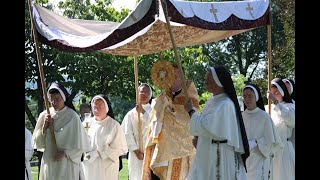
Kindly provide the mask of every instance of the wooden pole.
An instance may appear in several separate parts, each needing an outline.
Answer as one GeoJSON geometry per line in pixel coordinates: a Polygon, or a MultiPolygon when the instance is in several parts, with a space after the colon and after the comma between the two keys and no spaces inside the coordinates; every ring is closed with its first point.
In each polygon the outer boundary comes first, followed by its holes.
{"type": "MultiPolygon", "coordinates": [[[[139,96],[138,81],[138,61],[137,56],[134,56],[134,66],[135,82],[136,98],[136,103],[139,104],[140,104],[139,100],[139,96]]],[[[139,148],[140,152],[144,152],[144,150],[142,138],[142,122],[140,117],[140,113],[138,113],[138,123],[139,139],[139,148]]]]}
{"type": "MultiPolygon", "coordinates": [[[[272,56],[271,52],[272,54],[271,43],[271,9],[270,11],[271,7],[271,1],[269,1],[270,5],[269,3],[269,17],[270,23],[267,27],[268,37],[268,89],[270,92],[271,88],[272,72],[272,56]]],[[[268,99],[268,111],[271,116],[271,101],[272,100],[268,99]]]]}
{"type": "MultiPolygon", "coordinates": [[[[271,88],[272,72],[272,55],[271,38],[271,26],[272,22],[271,15],[271,0],[269,2],[269,19],[270,23],[267,27],[268,39],[268,89],[270,92],[271,88]]],[[[270,158],[270,169],[269,180],[273,180],[273,163],[272,159],[274,155],[271,151],[270,158]]],[[[268,99],[268,111],[271,117],[271,101],[272,100],[268,99]]]]}
{"type": "MultiPolygon", "coordinates": [[[[31,25],[33,36],[34,41],[35,43],[35,47],[37,58],[38,65],[40,76],[41,83],[42,87],[43,96],[45,101],[46,111],[47,109],[47,114],[50,114],[49,103],[46,90],[47,89],[46,86],[44,78],[44,75],[42,62],[40,49],[39,42],[37,36],[37,32],[35,28],[35,23],[32,14],[32,9],[31,4],[32,4],[31,0],[28,1],[29,8],[29,12],[31,21],[31,25]]],[[[58,150],[56,140],[54,133],[53,125],[52,123],[49,127],[50,129],[53,145],[54,151],[53,149],[54,154],[58,150]]]]}
{"type": "Polygon", "coordinates": [[[182,81],[182,86],[186,91],[185,90],[186,99],[188,99],[189,98],[186,86],[186,81],[182,67],[179,54],[178,53],[177,49],[173,35],[171,27],[170,22],[168,15],[167,6],[165,1],[161,0],[161,4],[163,9],[166,22],[166,24],[168,28],[169,33],[173,48],[175,56],[175,58],[178,68],[180,72],[180,74],[182,81]]]}

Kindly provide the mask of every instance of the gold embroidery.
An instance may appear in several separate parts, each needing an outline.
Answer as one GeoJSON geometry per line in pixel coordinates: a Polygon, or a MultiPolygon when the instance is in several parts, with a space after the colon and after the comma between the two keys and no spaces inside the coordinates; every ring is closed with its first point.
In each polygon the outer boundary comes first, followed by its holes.
{"type": "Polygon", "coordinates": [[[180,159],[175,159],[173,160],[172,171],[171,180],[179,180],[181,169],[182,162],[182,158],[178,158],[180,159]]]}
{"type": "MultiPolygon", "coordinates": [[[[184,105],[186,101],[186,98],[183,96],[179,96],[181,97],[176,97],[173,103],[174,104],[184,105]]],[[[199,101],[197,99],[193,98],[191,98],[193,106],[197,108],[198,110],[199,108],[199,101]]]]}
{"type": "MultiPolygon", "coordinates": [[[[133,52],[137,55],[151,54],[157,52],[161,52],[167,49],[168,46],[172,46],[172,42],[171,42],[167,28],[167,24],[161,21],[157,21],[148,31],[148,32],[143,35],[138,37],[132,41],[120,47],[115,49],[111,49],[99,50],[100,51],[106,53],[117,55],[125,55],[132,56],[133,52]]],[[[190,39],[195,40],[201,39],[212,31],[210,30],[206,30],[199,28],[195,27],[183,26],[173,26],[172,31],[175,36],[175,41],[177,46],[182,45],[191,44],[190,39]]]]}
{"type": "MultiPolygon", "coordinates": [[[[185,179],[189,171],[187,160],[188,156],[195,154],[195,149],[192,144],[192,137],[189,133],[190,125],[190,118],[188,114],[185,110],[183,106],[186,98],[183,93],[176,96],[174,102],[171,101],[169,92],[164,92],[163,94],[157,97],[157,102],[152,110],[150,114],[150,121],[155,122],[157,121],[162,123],[161,130],[153,143],[156,142],[156,144],[152,145],[152,149],[151,160],[149,166],[157,176],[161,179],[169,179],[167,180],[176,179],[185,179]],[[165,162],[169,160],[169,166],[159,166],[159,163],[165,162]],[[174,163],[181,163],[173,166],[174,160],[179,158],[179,162],[174,163]],[[174,108],[175,112],[171,112],[171,108],[174,108]],[[182,104],[177,104],[178,101],[182,104]],[[181,169],[178,172],[177,169],[181,169]]],[[[197,91],[193,83],[190,80],[191,85],[188,89],[189,96],[192,100],[195,107],[197,107],[198,101],[196,98],[198,97],[197,91]]],[[[148,137],[151,142],[153,137],[148,137]]],[[[152,134],[153,129],[150,129],[150,133],[152,134]]]]}

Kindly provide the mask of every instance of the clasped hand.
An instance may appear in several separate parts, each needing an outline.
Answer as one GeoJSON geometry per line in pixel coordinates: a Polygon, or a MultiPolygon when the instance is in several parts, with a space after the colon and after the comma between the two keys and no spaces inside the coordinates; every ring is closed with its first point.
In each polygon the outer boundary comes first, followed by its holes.
{"type": "Polygon", "coordinates": [[[85,155],[84,159],[88,161],[86,162],[92,163],[99,155],[97,150],[92,150],[94,151],[87,152],[85,155]]]}

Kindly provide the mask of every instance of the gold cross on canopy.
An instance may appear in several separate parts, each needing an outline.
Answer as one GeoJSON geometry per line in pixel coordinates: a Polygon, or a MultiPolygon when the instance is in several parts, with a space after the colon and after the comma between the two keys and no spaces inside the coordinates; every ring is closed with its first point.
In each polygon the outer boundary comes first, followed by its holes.
{"type": "Polygon", "coordinates": [[[216,13],[217,13],[217,9],[214,9],[214,7],[212,3],[211,6],[212,9],[210,9],[210,14],[211,12],[214,16],[216,22],[218,22],[218,19],[216,13]]]}
{"type": "Polygon", "coordinates": [[[183,10],[182,8],[180,13],[183,17],[184,15],[182,14],[184,14],[183,10]]]}
{"type": "Polygon", "coordinates": [[[248,3],[248,6],[246,8],[247,12],[248,10],[252,18],[254,18],[253,13],[252,15],[253,7],[250,7],[250,3],[248,3]]]}

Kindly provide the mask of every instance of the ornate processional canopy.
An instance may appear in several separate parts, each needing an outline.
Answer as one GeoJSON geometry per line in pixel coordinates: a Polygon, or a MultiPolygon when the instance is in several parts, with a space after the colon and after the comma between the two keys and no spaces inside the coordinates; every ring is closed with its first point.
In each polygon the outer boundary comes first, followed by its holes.
{"type": "Polygon", "coordinates": [[[121,23],[104,21],[73,19],[63,17],[43,7],[33,4],[33,16],[40,41],[43,43],[62,51],[71,52],[79,52],[100,51],[108,54],[128,56],[135,56],[156,53],[172,48],[172,46],[161,2],[167,8],[170,19],[170,24],[175,41],[177,47],[181,47],[197,45],[214,42],[263,26],[270,24],[269,9],[269,0],[256,0],[234,1],[212,2],[204,2],[173,0],[142,0],[130,14],[121,23]]]}

